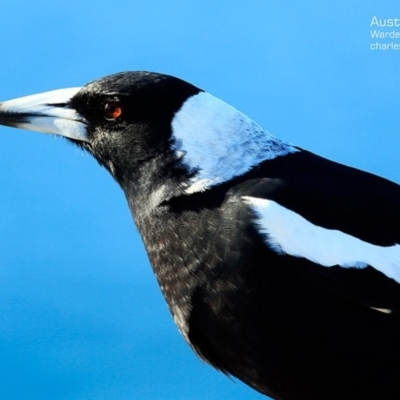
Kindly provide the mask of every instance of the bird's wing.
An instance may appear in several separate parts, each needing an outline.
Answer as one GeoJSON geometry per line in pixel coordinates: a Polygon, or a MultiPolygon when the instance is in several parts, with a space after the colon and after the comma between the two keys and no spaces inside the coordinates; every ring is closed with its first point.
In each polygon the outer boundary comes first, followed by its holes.
{"type": "Polygon", "coordinates": [[[392,182],[368,173],[332,162],[304,151],[263,163],[257,171],[253,171],[248,180],[240,183],[230,191],[229,197],[233,196],[246,204],[254,213],[254,225],[270,249],[283,256],[307,260],[311,270],[325,277],[320,281],[332,290],[371,307],[400,310],[400,186],[392,182]]]}

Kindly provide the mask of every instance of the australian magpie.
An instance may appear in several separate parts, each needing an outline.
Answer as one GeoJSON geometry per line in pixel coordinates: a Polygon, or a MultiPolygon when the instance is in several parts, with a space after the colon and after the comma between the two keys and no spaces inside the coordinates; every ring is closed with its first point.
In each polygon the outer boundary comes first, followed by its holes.
{"type": "Polygon", "coordinates": [[[199,356],[224,373],[235,376],[263,394],[281,400],[370,399],[400,399],[400,186],[374,175],[327,160],[274,137],[242,113],[208,93],[178,78],[151,72],[123,72],[94,81],[85,86],[53,91],[0,103],[0,124],[64,136],[91,154],[108,170],[123,189],[159,284],[181,334],[199,356]]]}

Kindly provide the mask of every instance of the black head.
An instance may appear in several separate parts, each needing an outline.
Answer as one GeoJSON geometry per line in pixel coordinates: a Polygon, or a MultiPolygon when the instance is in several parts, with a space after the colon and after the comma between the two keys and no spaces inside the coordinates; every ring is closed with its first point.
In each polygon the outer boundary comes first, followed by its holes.
{"type": "Polygon", "coordinates": [[[246,116],[227,104],[181,79],[166,75],[148,72],[123,72],[93,81],[82,88],[62,89],[0,103],[0,124],[62,135],[90,152],[100,163],[106,167],[120,184],[130,198],[137,194],[141,195],[141,200],[156,193],[153,197],[158,202],[177,194],[200,192],[245,173],[262,161],[293,151],[291,147],[272,137],[246,116]]]}
{"type": "Polygon", "coordinates": [[[122,178],[120,174],[135,171],[143,163],[160,155],[168,153],[171,148],[171,122],[175,114],[187,99],[200,92],[198,88],[180,79],[168,75],[146,72],[123,72],[97,80],[86,85],[70,100],[70,106],[78,112],[87,122],[87,130],[88,142],[76,141],[94,155],[96,159],[108,169],[119,182],[122,178]]]}

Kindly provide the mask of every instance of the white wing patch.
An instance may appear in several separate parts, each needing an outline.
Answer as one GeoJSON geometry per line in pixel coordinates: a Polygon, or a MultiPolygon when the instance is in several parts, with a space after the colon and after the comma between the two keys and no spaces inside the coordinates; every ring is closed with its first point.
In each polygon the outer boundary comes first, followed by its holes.
{"type": "Polygon", "coordinates": [[[262,161],[298,151],[296,148],[275,138],[245,115],[228,104],[205,92],[201,92],[189,98],[175,115],[172,122],[172,133],[175,145],[174,151],[190,171],[198,171],[189,183],[186,192],[190,193],[204,191],[210,187],[245,173],[262,161]]]}
{"type": "Polygon", "coordinates": [[[241,198],[255,211],[258,216],[257,222],[262,233],[266,235],[266,241],[268,246],[278,253],[286,254],[296,257],[301,257],[326,267],[338,265],[344,267],[364,268],[368,265],[400,283],[400,246],[398,245],[384,247],[371,244],[338,230],[327,229],[313,224],[298,214],[286,208],[271,200],[262,199],[245,196],[241,198]]]}

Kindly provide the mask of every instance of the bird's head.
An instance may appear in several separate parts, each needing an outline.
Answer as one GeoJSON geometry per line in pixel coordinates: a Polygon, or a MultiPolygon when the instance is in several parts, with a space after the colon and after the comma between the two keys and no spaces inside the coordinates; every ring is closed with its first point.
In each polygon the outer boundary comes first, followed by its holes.
{"type": "Polygon", "coordinates": [[[96,80],[82,87],[57,90],[0,103],[0,124],[47,133],[62,135],[90,152],[101,164],[105,166],[126,191],[135,191],[135,186],[158,192],[157,202],[163,201],[177,193],[186,194],[202,191],[245,173],[262,161],[294,151],[292,147],[274,138],[242,113],[220,100],[181,79],[162,74],[146,72],[123,72],[96,80]]]}

